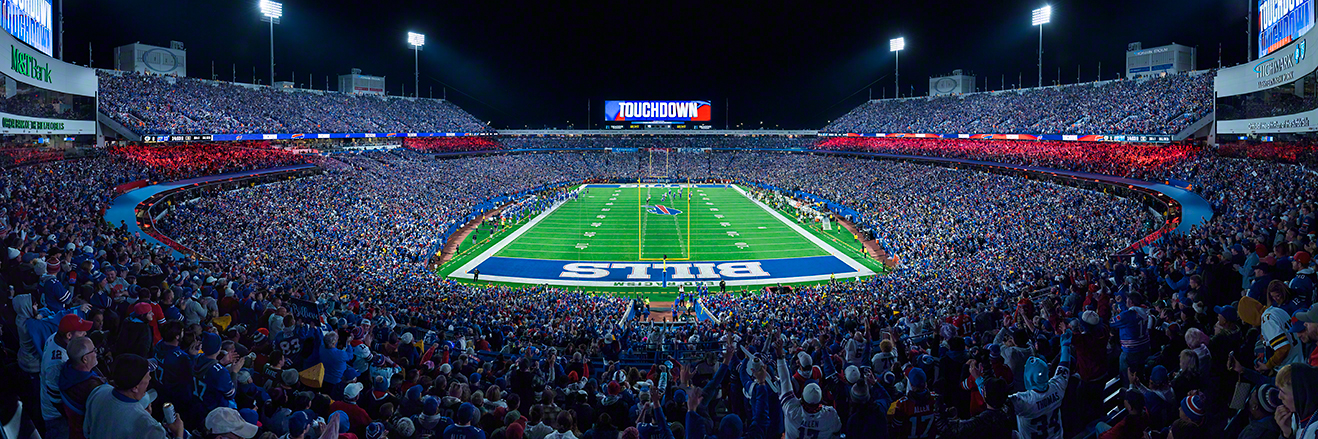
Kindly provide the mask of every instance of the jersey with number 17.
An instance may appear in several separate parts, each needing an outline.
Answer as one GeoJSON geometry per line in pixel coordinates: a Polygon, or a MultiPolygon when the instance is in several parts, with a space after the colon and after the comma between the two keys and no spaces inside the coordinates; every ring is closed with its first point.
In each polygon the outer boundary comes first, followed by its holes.
{"type": "Polygon", "coordinates": [[[784,412],[786,439],[830,439],[838,437],[842,429],[840,418],[833,406],[822,405],[819,410],[813,413],[805,411],[799,399],[791,392],[783,394],[780,399],[784,412]]]}

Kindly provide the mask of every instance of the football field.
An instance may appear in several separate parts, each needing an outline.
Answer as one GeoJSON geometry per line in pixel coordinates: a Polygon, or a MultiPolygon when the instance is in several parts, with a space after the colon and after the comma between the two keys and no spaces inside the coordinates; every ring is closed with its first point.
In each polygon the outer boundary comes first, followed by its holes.
{"type": "Polygon", "coordinates": [[[668,260],[714,261],[750,259],[765,259],[828,255],[825,251],[783,224],[743,195],[730,188],[661,188],[647,187],[625,188],[587,187],[577,200],[567,202],[496,255],[521,258],[592,261],[661,261],[666,254],[668,260]]]}
{"type": "Polygon", "coordinates": [[[740,187],[729,185],[705,185],[617,184],[582,186],[577,197],[555,205],[504,234],[492,237],[489,246],[447,275],[454,278],[515,283],[612,287],[671,287],[702,284],[755,285],[851,278],[876,274],[871,268],[836,248],[837,239],[823,239],[805,225],[755,200],[740,187]]]}

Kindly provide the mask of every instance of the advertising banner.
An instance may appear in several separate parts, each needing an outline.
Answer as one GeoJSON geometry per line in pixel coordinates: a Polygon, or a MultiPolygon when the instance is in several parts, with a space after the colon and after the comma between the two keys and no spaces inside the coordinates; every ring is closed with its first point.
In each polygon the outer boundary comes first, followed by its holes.
{"type": "Polygon", "coordinates": [[[71,134],[75,135],[96,134],[96,121],[85,121],[28,117],[13,115],[5,113],[0,113],[0,134],[71,134]]]}

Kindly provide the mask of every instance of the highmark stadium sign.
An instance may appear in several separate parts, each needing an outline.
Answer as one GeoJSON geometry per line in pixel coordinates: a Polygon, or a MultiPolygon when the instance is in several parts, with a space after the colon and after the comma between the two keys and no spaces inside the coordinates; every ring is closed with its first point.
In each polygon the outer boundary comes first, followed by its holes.
{"type": "Polygon", "coordinates": [[[611,122],[654,121],[711,121],[712,107],[710,101],[605,101],[605,120],[611,122]]]}
{"type": "Polygon", "coordinates": [[[1258,85],[1260,89],[1270,87],[1289,82],[1295,78],[1294,68],[1306,58],[1307,40],[1301,40],[1296,44],[1292,53],[1286,56],[1279,56],[1260,62],[1252,68],[1259,80],[1258,85]]]}

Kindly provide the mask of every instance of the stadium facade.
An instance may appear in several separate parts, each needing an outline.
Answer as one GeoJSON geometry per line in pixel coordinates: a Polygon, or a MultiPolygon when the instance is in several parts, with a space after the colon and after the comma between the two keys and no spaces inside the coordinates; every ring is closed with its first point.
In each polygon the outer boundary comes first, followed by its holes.
{"type": "Polygon", "coordinates": [[[1300,136],[1309,137],[1311,133],[1318,131],[1318,81],[1318,57],[1308,56],[1308,38],[1312,32],[1310,26],[1304,28],[1305,32],[1292,39],[1287,37],[1288,43],[1268,48],[1268,55],[1248,63],[1220,70],[1215,80],[1216,133],[1225,140],[1251,139],[1278,140],[1300,136]]]}
{"type": "Polygon", "coordinates": [[[0,32],[0,62],[4,67],[0,71],[3,76],[3,97],[0,101],[0,134],[56,136],[67,135],[89,135],[97,133],[96,114],[98,86],[95,70],[63,62],[29,46],[7,33],[0,32]]]}

